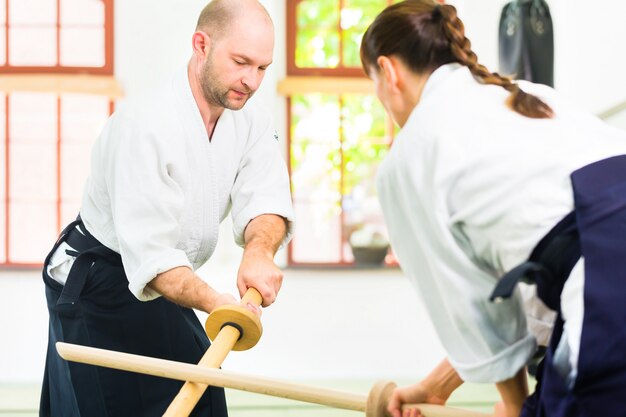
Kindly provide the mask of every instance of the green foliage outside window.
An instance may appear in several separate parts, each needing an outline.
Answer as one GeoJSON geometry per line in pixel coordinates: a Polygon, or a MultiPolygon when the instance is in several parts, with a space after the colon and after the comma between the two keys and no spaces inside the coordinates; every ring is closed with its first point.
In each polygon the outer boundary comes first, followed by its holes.
{"type": "Polygon", "coordinates": [[[378,13],[388,4],[388,0],[346,0],[341,15],[341,28],[343,32],[343,60],[344,66],[351,67],[361,67],[359,53],[362,36],[369,25],[375,18],[378,13]]]}
{"type": "Polygon", "coordinates": [[[298,4],[296,14],[297,31],[296,38],[296,66],[303,68],[336,68],[340,66],[349,67],[360,67],[359,51],[362,36],[368,26],[382,9],[389,4],[388,0],[344,0],[342,9],[339,0],[303,0],[298,4]]]}
{"type": "MultiPolygon", "coordinates": [[[[301,222],[305,223],[306,233],[294,236],[294,262],[344,262],[352,260],[348,240],[351,233],[366,224],[373,225],[380,231],[384,228],[375,188],[375,176],[380,163],[388,152],[393,132],[383,107],[374,95],[362,94],[348,94],[338,91],[334,94],[310,93],[291,95],[290,146],[290,162],[294,202],[301,222]],[[323,252],[322,248],[331,246],[342,253],[338,256],[323,252]]],[[[336,69],[361,67],[359,52],[362,37],[366,29],[380,11],[392,1],[386,0],[301,0],[296,5],[295,65],[300,68],[313,68],[336,69]]]]}
{"type": "Polygon", "coordinates": [[[372,165],[377,165],[387,153],[389,146],[389,141],[385,127],[386,122],[384,110],[376,98],[370,95],[343,95],[343,105],[341,118],[342,136],[342,143],[344,166],[343,194],[348,195],[352,193],[353,188],[367,180],[372,180],[372,165]]]}
{"type": "Polygon", "coordinates": [[[366,210],[369,202],[376,199],[374,183],[376,169],[388,151],[390,138],[386,127],[387,123],[383,108],[374,96],[357,94],[332,95],[320,94],[307,94],[292,96],[291,166],[294,195],[295,201],[326,202],[329,216],[334,216],[343,209],[348,230],[355,227],[367,216],[366,210]]]}
{"type": "Polygon", "coordinates": [[[305,0],[298,4],[297,12],[296,57],[296,66],[301,67],[332,68],[338,67],[339,62],[339,42],[340,38],[338,29],[340,16],[337,0],[305,0]]]}

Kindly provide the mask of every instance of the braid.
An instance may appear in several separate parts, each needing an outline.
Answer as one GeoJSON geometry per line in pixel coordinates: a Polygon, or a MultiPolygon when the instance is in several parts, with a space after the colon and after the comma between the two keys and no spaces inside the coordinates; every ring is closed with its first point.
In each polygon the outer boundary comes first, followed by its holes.
{"type": "Polygon", "coordinates": [[[516,112],[531,118],[551,118],[553,114],[552,108],[537,97],[526,93],[520,89],[517,83],[513,82],[510,78],[502,76],[497,73],[492,73],[483,65],[478,62],[477,56],[471,48],[471,42],[465,36],[464,26],[462,22],[458,17],[454,6],[445,4],[437,6],[436,10],[441,14],[443,23],[442,27],[445,35],[449,39],[451,52],[461,64],[467,66],[470,71],[478,80],[484,84],[490,84],[500,86],[512,93],[507,100],[507,104],[516,112]]]}

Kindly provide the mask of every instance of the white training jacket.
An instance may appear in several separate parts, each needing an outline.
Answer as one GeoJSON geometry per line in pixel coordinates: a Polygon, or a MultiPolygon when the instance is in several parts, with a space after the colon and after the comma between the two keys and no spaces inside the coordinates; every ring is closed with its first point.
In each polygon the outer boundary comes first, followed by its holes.
{"type": "MultiPolygon", "coordinates": [[[[151,300],[160,295],[146,286],[156,275],[178,266],[187,266],[195,270],[208,260],[216,247],[220,223],[231,210],[235,242],[244,244],[243,233],[249,221],[262,214],[277,214],[289,220],[289,232],[283,246],[291,236],[293,217],[288,173],[271,119],[267,112],[251,100],[239,111],[223,110],[210,141],[198,108],[192,94],[185,66],[160,92],[116,112],[109,120],[93,149],[91,174],[86,183],[80,214],[89,232],[103,244],[121,255],[131,291],[139,300],[151,300]]],[[[53,277],[63,283],[73,259],[60,247],[49,268],[53,277]]]]}
{"type": "MultiPolygon", "coordinates": [[[[452,364],[464,380],[476,382],[497,382],[512,377],[533,354],[536,344],[535,337],[529,333],[519,290],[511,300],[496,304],[487,300],[498,278],[527,258],[535,245],[560,219],[573,209],[573,196],[569,175],[575,169],[606,157],[626,153],[626,133],[606,125],[596,118],[579,110],[559,97],[548,87],[524,82],[520,83],[524,90],[542,97],[555,110],[556,118],[540,120],[524,117],[506,107],[507,91],[500,87],[480,85],[465,66],[448,64],[435,71],[427,81],[419,103],[396,139],[378,174],[377,185],[393,248],[404,271],[415,286],[427,308],[452,364]]],[[[563,308],[566,321],[564,339],[570,350],[564,359],[565,373],[575,373],[582,320],[582,296],[583,268],[578,264],[564,291],[563,308]]]]}

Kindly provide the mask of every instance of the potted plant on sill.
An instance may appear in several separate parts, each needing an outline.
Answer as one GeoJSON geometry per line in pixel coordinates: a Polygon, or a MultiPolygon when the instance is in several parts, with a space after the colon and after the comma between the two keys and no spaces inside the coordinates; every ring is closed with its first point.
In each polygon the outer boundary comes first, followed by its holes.
{"type": "Polygon", "coordinates": [[[367,224],[362,227],[353,231],[350,236],[349,241],[353,256],[357,265],[379,266],[383,264],[387,255],[389,248],[389,242],[385,235],[370,225],[367,224]]]}

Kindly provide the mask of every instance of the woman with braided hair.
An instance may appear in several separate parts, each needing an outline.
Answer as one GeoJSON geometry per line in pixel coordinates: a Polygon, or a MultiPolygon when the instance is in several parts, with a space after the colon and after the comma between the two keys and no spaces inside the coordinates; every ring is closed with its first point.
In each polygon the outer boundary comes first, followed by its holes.
{"type": "Polygon", "coordinates": [[[480,65],[453,6],[439,4],[431,0],[408,0],[385,8],[368,29],[361,44],[361,59],[366,73],[373,79],[379,99],[401,129],[379,171],[377,185],[392,244],[402,268],[419,292],[449,356],[421,382],[395,391],[388,407],[393,416],[419,416],[419,410],[401,410],[402,403],[443,403],[463,381],[495,383],[502,397],[495,410],[496,416],[592,416],[623,416],[626,412],[626,244],[626,135],[565,101],[549,87],[525,82],[513,82],[480,65]],[[544,361],[538,370],[536,391],[529,397],[525,366],[535,352],[541,335],[534,334],[517,284],[521,280],[533,286],[539,299],[557,314],[544,361]]]}

